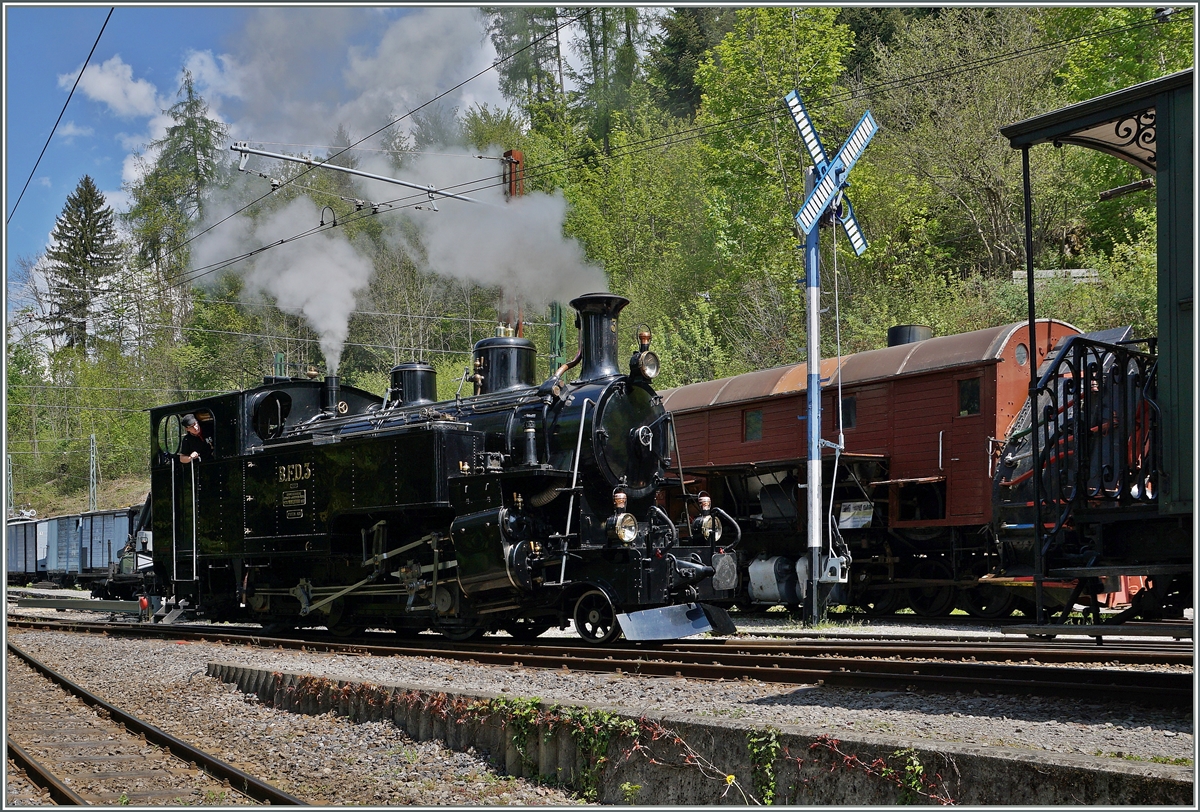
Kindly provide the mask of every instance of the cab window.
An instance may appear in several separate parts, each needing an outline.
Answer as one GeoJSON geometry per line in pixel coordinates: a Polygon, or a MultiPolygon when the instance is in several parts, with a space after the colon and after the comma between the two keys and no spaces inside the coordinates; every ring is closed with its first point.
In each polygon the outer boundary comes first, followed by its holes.
{"type": "Polygon", "coordinates": [[[203,438],[209,441],[214,449],[218,446],[214,435],[215,417],[211,410],[190,411],[166,415],[159,420],[156,432],[158,459],[159,464],[168,461],[171,456],[179,453],[184,437],[187,433],[182,424],[182,417],[186,414],[193,414],[196,418],[203,438]]]}

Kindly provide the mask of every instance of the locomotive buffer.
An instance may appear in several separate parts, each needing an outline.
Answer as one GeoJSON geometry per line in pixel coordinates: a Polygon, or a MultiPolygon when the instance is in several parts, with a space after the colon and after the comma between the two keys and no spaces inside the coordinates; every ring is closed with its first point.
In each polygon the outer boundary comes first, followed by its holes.
{"type": "Polygon", "coordinates": [[[821,459],[821,412],[819,332],[820,291],[818,239],[820,223],[830,210],[840,222],[857,255],[862,255],[867,246],[849,202],[843,195],[849,173],[879,128],[868,109],[832,161],[828,158],[797,91],[790,91],[785,99],[800,136],[814,164],[806,177],[806,199],[794,219],[799,230],[805,234],[805,274],[807,310],[807,524],[809,559],[808,620],[813,625],[819,622],[821,613],[818,586],[822,582],[845,582],[848,573],[843,561],[834,561],[830,555],[822,557],[821,504],[822,492],[821,459]]]}

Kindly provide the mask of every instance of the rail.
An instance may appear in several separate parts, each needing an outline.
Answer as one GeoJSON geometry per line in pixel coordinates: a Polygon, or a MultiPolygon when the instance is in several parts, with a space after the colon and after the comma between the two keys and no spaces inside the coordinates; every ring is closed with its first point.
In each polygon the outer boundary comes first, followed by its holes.
{"type": "MultiPolygon", "coordinates": [[[[935,692],[974,691],[1040,696],[1082,696],[1139,705],[1190,707],[1194,687],[1192,671],[1111,668],[1109,663],[1183,665],[1192,661],[1192,646],[1151,650],[1119,644],[1101,648],[1048,641],[946,644],[927,641],[792,641],[781,644],[740,640],[675,642],[652,646],[624,643],[600,648],[548,639],[532,645],[501,642],[452,643],[432,638],[398,642],[393,634],[367,634],[351,642],[308,634],[281,638],[228,630],[139,627],[75,623],[73,631],[125,636],[166,637],[253,646],[376,657],[437,657],[476,665],[521,666],[567,672],[615,673],[720,680],[754,678],[766,683],[811,684],[878,690],[918,688],[935,692]]],[[[52,622],[9,622],[10,627],[63,627],[52,622]]]]}
{"type": "Polygon", "coordinates": [[[307,805],[303,801],[234,767],[138,718],[111,704],[58,673],[9,641],[7,649],[44,676],[90,705],[102,709],[113,720],[125,726],[128,730],[145,736],[147,740],[169,751],[178,758],[201,766],[211,776],[219,780],[228,781],[231,787],[254,799],[272,804],[307,805]]]}

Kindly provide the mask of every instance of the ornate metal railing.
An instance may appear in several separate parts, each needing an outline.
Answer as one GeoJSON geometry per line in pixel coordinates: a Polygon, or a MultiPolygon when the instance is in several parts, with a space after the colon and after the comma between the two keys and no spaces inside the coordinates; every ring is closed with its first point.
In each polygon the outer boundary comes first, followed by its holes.
{"type": "Polygon", "coordinates": [[[1050,551],[1063,536],[1064,528],[1081,514],[1153,504],[1157,497],[1160,458],[1159,411],[1156,401],[1157,360],[1152,343],[1147,353],[1126,344],[1110,344],[1075,336],[1067,340],[1042,375],[1036,388],[1039,483],[1038,501],[1043,555],[1050,551]]]}

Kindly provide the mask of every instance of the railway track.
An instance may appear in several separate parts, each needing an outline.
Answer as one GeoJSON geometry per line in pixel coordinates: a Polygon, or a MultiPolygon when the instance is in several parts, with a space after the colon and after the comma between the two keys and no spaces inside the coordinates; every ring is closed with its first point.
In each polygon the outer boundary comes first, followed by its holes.
{"type": "Polygon", "coordinates": [[[157,806],[172,804],[279,804],[296,805],[304,802],[256,778],[114,706],[65,678],[9,641],[5,682],[7,696],[6,743],[8,758],[59,805],[124,805],[157,806]]]}
{"type": "Polygon", "coordinates": [[[1125,649],[1114,645],[1101,648],[1066,642],[990,643],[869,642],[824,640],[781,643],[739,639],[614,646],[599,649],[576,644],[560,645],[552,637],[533,645],[510,642],[452,643],[433,636],[403,641],[390,634],[374,634],[347,641],[313,633],[286,638],[266,637],[259,630],[10,620],[10,626],[219,642],[305,651],[377,656],[436,657],[479,664],[575,671],[717,680],[741,680],[885,690],[1015,694],[1095,699],[1156,706],[1190,706],[1193,698],[1193,675],[1190,670],[1150,670],[1147,666],[1191,666],[1191,648],[1175,645],[1152,651],[1143,644],[1125,649]]]}

